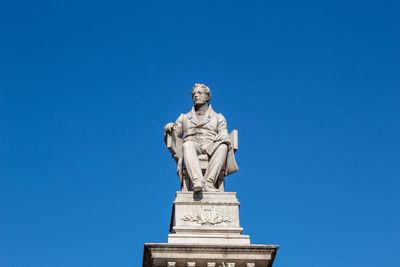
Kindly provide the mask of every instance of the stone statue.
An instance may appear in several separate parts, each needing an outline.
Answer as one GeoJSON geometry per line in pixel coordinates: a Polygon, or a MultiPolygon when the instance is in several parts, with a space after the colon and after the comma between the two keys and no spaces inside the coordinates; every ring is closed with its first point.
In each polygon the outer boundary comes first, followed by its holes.
{"type": "Polygon", "coordinates": [[[208,192],[223,191],[224,183],[224,177],[237,171],[238,167],[234,157],[234,152],[238,149],[237,140],[237,130],[228,135],[227,124],[223,115],[215,112],[209,103],[211,96],[210,88],[203,84],[195,84],[192,90],[192,97],[194,105],[191,111],[185,114],[181,114],[175,123],[169,123],[164,126],[166,144],[177,164],[178,175],[182,186],[182,191],[193,191],[197,192],[204,191],[208,192]]]}
{"type": "Polygon", "coordinates": [[[192,95],[194,106],[189,113],[181,114],[175,123],[169,123],[165,125],[164,141],[176,162],[182,190],[175,193],[173,204],[168,239],[168,243],[144,243],[143,267],[158,267],[162,266],[175,267],[192,267],[197,266],[206,267],[253,267],[267,266],[272,267],[278,247],[274,245],[250,245],[250,235],[243,234],[243,230],[239,222],[239,202],[235,192],[224,192],[224,182],[225,176],[237,171],[238,167],[235,161],[234,153],[238,148],[238,137],[236,129],[228,135],[227,124],[223,115],[215,112],[210,105],[211,93],[209,88],[203,84],[195,84],[192,90],[192,95]]]}

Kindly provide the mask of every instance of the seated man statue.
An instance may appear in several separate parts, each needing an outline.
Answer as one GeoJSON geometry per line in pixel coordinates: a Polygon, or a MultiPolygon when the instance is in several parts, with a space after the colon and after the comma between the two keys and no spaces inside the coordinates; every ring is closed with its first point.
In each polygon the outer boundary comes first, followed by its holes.
{"type": "Polygon", "coordinates": [[[228,135],[227,124],[223,115],[214,112],[209,102],[211,98],[211,93],[209,88],[203,84],[195,84],[192,90],[192,97],[194,105],[191,111],[185,114],[181,114],[175,123],[169,123],[165,125],[164,129],[167,135],[173,133],[179,138],[183,137],[182,159],[178,162],[178,170],[183,167],[179,164],[183,164],[190,179],[193,185],[193,191],[197,192],[204,191],[208,192],[219,191],[215,187],[216,183],[221,171],[224,171],[224,175],[228,175],[237,171],[238,167],[235,161],[232,145],[228,135]],[[209,163],[204,175],[201,169],[200,163],[198,155],[207,154],[209,159],[209,163]]]}

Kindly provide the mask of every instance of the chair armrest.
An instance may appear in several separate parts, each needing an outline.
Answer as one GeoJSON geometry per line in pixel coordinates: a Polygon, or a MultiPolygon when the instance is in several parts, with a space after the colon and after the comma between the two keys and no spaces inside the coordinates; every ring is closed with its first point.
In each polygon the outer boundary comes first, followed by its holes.
{"type": "Polygon", "coordinates": [[[166,131],[164,134],[164,140],[167,147],[170,152],[174,158],[182,158],[182,152],[183,140],[180,138],[172,131],[172,132],[167,133],[166,131]]]}

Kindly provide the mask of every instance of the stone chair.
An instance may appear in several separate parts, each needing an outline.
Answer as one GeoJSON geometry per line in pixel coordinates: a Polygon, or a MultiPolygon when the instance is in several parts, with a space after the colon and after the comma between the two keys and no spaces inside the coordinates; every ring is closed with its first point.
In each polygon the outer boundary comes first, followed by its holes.
{"type": "MultiPolygon", "coordinates": [[[[182,191],[193,191],[193,185],[186,172],[183,162],[183,149],[182,151],[183,144],[183,140],[177,136],[173,131],[169,132],[170,133],[165,132],[164,136],[164,140],[168,149],[171,153],[178,166],[178,170],[177,170],[182,191]]],[[[206,154],[200,154],[198,156],[203,174],[204,175],[206,170],[208,166],[210,157],[206,154]]],[[[235,153],[238,148],[238,130],[234,130],[228,135],[235,153]]],[[[217,180],[217,184],[213,185],[221,192],[224,192],[224,188],[225,180],[224,169],[220,174],[217,180]]]]}

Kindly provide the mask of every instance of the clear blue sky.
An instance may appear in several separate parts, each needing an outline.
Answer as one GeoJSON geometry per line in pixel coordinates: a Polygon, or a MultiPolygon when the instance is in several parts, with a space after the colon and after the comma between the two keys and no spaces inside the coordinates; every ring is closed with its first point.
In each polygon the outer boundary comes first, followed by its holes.
{"type": "Polygon", "coordinates": [[[355,267],[398,266],[400,231],[400,1],[332,1],[108,1],[16,1],[4,0],[0,6],[0,267],[126,267],[141,266],[144,242],[166,242],[174,192],[179,189],[174,163],[162,140],[163,126],[191,108],[191,88],[195,82],[208,84],[212,91],[212,106],[226,116],[229,129],[239,129],[238,172],[227,179],[227,191],[237,191],[241,207],[241,225],[254,244],[280,244],[274,267],[355,267]]]}

